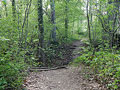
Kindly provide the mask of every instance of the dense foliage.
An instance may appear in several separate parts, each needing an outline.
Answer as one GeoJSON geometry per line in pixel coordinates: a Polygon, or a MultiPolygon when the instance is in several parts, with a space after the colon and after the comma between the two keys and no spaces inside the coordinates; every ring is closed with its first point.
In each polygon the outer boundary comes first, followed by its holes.
{"type": "Polygon", "coordinates": [[[120,21],[119,17],[120,13],[120,4],[119,0],[102,0],[96,1],[90,0],[92,1],[87,0],[86,3],[87,1],[86,9],[87,7],[87,14],[88,30],[89,42],[87,41],[88,45],[89,43],[89,48],[85,49],[84,49],[82,56],[78,57],[75,61],[75,63],[77,63],[81,62],[91,67],[91,68],[94,73],[108,89],[113,90],[119,90],[120,88],[120,58],[119,54],[120,54],[119,50],[120,46],[120,36],[119,32],[120,28],[120,21]]]}
{"type": "Polygon", "coordinates": [[[78,39],[77,31],[80,26],[78,25],[76,28],[77,23],[84,17],[84,13],[82,9],[81,10],[82,5],[81,1],[77,1],[75,0],[71,1],[67,0],[3,0],[1,1],[0,2],[0,90],[20,90],[22,89],[22,85],[27,72],[28,67],[39,66],[48,66],[50,67],[55,65],[53,64],[60,64],[57,60],[56,58],[62,59],[63,57],[63,52],[65,52],[63,48],[63,46],[66,42],[68,43],[74,39],[78,39]]]}
{"type": "Polygon", "coordinates": [[[100,50],[100,51],[95,53],[95,55],[93,55],[93,53],[87,50],[85,52],[83,55],[77,58],[76,59],[74,62],[75,63],[78,65],[80,62],[83,63],[91,68],[94,73],[97,77],[98,80],[102,80],[101,81],[100,83],[104,84],[108,88],[111,90],[118,90],[120,87],[120,83],[119,85],[120,81],[120,57],[119,52],[115,54],[110,52],[110,51],[106,49],[107,50],[100,50]]]}
{"type": "Polygon", "coordinates": [[[0,0],[0,90],[11,90],[9,89],[16,90],[21,89],[28,67],[39,66],[45,66],[50,67],[55,65],[53,64],[58,64],[58,57],[60,60],[64,57],[65,49],[63,48],[69,49],[64,45],[68,44],[74,40],[83,39],[88,39],[87,42],[90,45],[87,51],[83,52],[84,54],[77,58],[77,62],[83,62],[88,65],[99,75],[101,79],[106,80],[107,85],[110,89],[114,89],[119,90],[120,77],[119,79],[120,70],[119,66],[120,62],[119,58],[120,38],[119,29],[120,31],[120,4],[119,0],[61,0],[0,0]]]}

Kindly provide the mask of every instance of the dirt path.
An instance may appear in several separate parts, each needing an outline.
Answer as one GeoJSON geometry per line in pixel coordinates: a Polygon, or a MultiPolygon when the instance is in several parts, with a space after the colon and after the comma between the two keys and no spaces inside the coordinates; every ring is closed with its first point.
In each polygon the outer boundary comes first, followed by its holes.
{"type": "MultiPolygon", "coordinates": [[[[29,77],[28,75],[26,82],[27,81],[25,85],[27,90],[106,90],[104,89],[100,89],[100,85],[98,83],[94,82],[95,81],[89,82],[87,79],[86,81],[83,77],[85,76],[81,73],[82,71],[82,67],[79,67],[67,66],[67,69],[49,70],[51,71],[34,72],[30,73],[29,77]]],[[[78,53],[77,52],[81,49],[80,46],[84,45],[79,41],[77,41],[73,44],[75,48],[74,49],[74,54],[76,51],[76,54],[75,53],[73,58],[75,58],[80,54],[78,53]]]]}

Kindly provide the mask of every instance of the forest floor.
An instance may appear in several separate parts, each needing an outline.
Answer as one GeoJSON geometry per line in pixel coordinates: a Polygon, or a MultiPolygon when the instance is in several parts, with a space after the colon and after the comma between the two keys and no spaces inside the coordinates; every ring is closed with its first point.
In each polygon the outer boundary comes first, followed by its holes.
{"type": "MultiPolygon", "coordinates": [[[[84,77],[87,76],[85,72],[84,74],[84,70],[83,67],[85,66],[81,65],[76,67],[72,65],[69,65],[65,68],[64,68],[53,70],[44,71],[36,72],[31,72],[27,78],[26,81],[25,86],[27,90],[108,90],[106,89],[94,80],[92,78],[91,80],[84,77]]],[[[84,45],[81,40],[77,41],[76,41],[71,45],[74,46],[73,51],[74,55],[73,53],[73,59],[80,55],[80,53],[76,53],[81,50],[81,46],[83,46],[84,45]]]]}

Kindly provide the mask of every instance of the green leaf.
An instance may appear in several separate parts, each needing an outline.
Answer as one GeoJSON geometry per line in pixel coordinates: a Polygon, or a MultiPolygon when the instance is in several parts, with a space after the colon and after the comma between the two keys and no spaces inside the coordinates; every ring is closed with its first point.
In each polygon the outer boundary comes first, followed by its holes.
{"type": "Polygon", "coordinates": [[[2,2],[5,6],[7,4],[6,0],[2,0],[2,2]]]}

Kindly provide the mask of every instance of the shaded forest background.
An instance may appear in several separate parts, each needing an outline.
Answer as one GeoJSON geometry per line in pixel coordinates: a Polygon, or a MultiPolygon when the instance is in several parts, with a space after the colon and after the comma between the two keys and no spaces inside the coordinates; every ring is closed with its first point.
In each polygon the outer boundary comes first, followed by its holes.
{"type": "Polygon", "coordinates": [[[83,47],[82,55],[75,59],[74,63],[78,64],[83,63],[86,65],[90,66],[101,82],[106,84],[106,86],[112,90],[118,90],[120,87],[120,54],[119,56],[120,50],[119,51],[120,45],[120,0],[98,0],[97,1],[93,0],[13,0],[9,1],[5,0],[1,0],[0,3],[0,90],[16,90],[21,89],[21,85],[23,84],[24,78],[27,73],[28,68],[37,66],[41,67],[42,66],[52,67],[67,64],[70,62],[64,62],[63,55],[66,51],[70,44],[76,40],[82,39],[84,43],[86,43],[88,47],[86,48],[83,47]],[[58,61],[58,59],[63,61],[58,61]]]}

